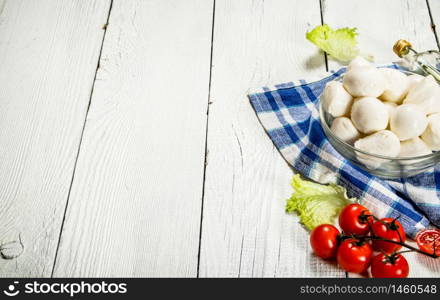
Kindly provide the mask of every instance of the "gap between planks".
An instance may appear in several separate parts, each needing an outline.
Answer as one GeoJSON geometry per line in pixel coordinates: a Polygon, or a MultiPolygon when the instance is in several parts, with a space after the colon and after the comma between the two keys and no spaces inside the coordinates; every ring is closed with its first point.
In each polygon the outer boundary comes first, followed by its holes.
{"type": "Polygon", "coordinates": [[[96,77],[100,66],[100,62],[104,43],[106,35],[112,9],[113,4],[113,0],[110,0],[110,3],[106,21],[102,28],[104,32],[101,43],[98,57],[95,72],[93,79],[93,83],[91,89],[87,108],[83,124],[81,131],[80,139],[77,152],[76,154],[72,176],[68,191],[67,198],[65,206],[59,235],[54,259],[51,274],[52,279],[54,274],[56,264],[63,230],[70,197],[73,183],[74,182],[75,174],[77,167],[78,158],[80,153],[85,128],[90,107],[95,85],[96,81],[96,77]]]}
{"type": "MultiPolygon", "coordinates": [[[[321,21],[321,25],[324,25],[324,10],[323,8],[325,4],[325,0],[318,0],[319,2],[320,13],[321,21]]],[[[325,63],[325,67],[327,72],[329,71],[328,62],[328,57],[326,52],[323,52],[325,63]]]]}
{"type": "Polygon", "coordinates": [[[431,7],[429,1],[430,0],[426,0],[426,3],[430,19],[431,23],[431,28],[436,40],[437,47],[440,51],[440,47],[438,35],[436,29],[436,27],[432,12],[431,7]]]}
{"type": "Polygon", "coordinates": [[[208,152],[209,154],[208,145],[208,140],[209,118],[209,111],[211,103],[210,97],[211,95],[212,66],[213,58],[214,31],[215,21],[215,8],[216,0],[213,0],[211,34],[211,40],[210,59],[209,66],[210,64],[209,75],[209,79],[207,101],[208,101],[207,106],[205,132],[205,155],[204,159],[202,183],[202,190],[201,205],[200,220],[199,237],[199,241],[197,259],[197,268],[196,277],[199,278],[200,263],[201,247],[202,238],[203,218],[204,199],[205,189],[206,168],[208,163],[208,152]]]}

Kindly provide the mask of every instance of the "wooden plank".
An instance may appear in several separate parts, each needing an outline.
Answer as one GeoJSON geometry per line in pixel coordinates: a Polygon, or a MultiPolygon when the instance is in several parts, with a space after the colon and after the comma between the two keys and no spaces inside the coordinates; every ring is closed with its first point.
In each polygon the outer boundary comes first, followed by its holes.
{"type": "MultiPolygon", "coordinates": [[[[358,28],[360,35],[361,50],[371,53],[375,56],[377,63],[387,63],[398,60],[397,56],[392,52],[392,47],[395,41],[401,38],[406,39],[412,43],[415,49],[425,50],[430,49],[436,49],[436,44],[435,37],[431,29],[429,13],[427,7],[426,2],[421,0],[415,1],[389,0],[391,1],[371,0],[360,1],[340,0],[325,0],[323,7],[323,16],[324,22],[336,28],[346,26],[358,28]]],[[[406,256],[410,264],[411,271],[409,276],[416,277],[437,277],[440,271],[440,260],[435,260],[423,257],[417,254],[407,254],[406,256]]],[[[337,68],[337,62],[330,61],[331,68],[337,68]]]]}
{"type": "Polygon", "coordinates": [[[251,89],[269,84],[285,82],[317,74],[325,71],[324,57],[305,38],[305,32],[320,23],[319,1],[294,1],[290,0],[264,1],[250,1],[216,0],[211,93],[209,115],[208,148],[201,246],[200,277],[223,276],[231,277],[290,276],[302,277],[335,276],[345,276],[344,272],[314,257],[308,244],[308,234],[298,223],[298,218],[284,213],[285,200],[291,195],[290,181],[293,173],[277,151],[259,123],[246,95],[251,89]]]}
{"type": "Polygon", "coordinates": [[[102,55],[69,203],[54,276],[90,276],[94,277],[119,276],[196,276],[200,225],[204,162],[206,114],[208,99],[213,2],[204,0],[181,1],[177,0],[157,0],[153,1],[131,0],[115,0],[113,4],[102,55]]]}
{"type": "Polygon", "coordinates": [[[106,20],[109,8],[109,1],[18,1],[0,1],[0,79],[2,83],[0,90],[0,230],[0,277],[46,277],[51,275],[62,220],[90,95],[103,36],[102,26],[106,20]]]}

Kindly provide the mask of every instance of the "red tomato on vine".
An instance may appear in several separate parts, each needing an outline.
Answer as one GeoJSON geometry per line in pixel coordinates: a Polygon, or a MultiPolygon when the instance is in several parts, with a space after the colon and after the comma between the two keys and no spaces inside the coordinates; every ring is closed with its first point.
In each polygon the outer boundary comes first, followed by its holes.
{"type": "MultiPolygon", "coordinates": [[[[390,240],[394,242],[398,242],[403,243],[406,241],[406,237],[404,229],[400,222],[398,220],[391,218],[385,218],[375,221],[372,225],[372,234],[377,237],[384,239],[390,240]]],[[[373,246],[374,250],[383,252],[388,253],[392,253],[402,248],[402,246],[391,242],[378,240],[373,240],[373,246]]]]}
{"type": "Polygon", "coordinates": [[[394,254],[389,256],[382,253],[373,257],[371,264],[371,273],[373,277],[378,278],[406,278],[409,273],[409,266],[407,260],[400,254],[394,254]]]}
{"type": "Polygon", "coordinates": [[[369,233],[371,224],[373,220],[371,212],[363,206],[359,204],[350,204],[346,206],[341,212],[339,216],[339,224],[344,233],[349,234],[361,235],[365,235],[369,233]]]}
{"type": "Polygon", "coordinates": [[[323,224],[316,227],[311,233],[310,237],[310,241],[312,248],[316,255],[324,259],[330,259],[335,257],[337,249],[339,242],[338,237],[340,233],[338,229],[334,226],[329,224],[323,224]]]}
{"type": "Polygon", "coordinates": [[[373,252],[371,245],[367,242],[351,238],[342,242],[339,247],[337,251],[337,262],[342,268],[348,272],[359,273],[364,273],[369,267],[373,252]]]}

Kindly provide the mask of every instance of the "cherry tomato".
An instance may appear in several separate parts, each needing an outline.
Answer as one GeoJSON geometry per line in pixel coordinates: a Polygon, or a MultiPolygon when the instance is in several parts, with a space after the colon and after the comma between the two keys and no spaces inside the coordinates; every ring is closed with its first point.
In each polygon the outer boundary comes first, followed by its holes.
{"type": "Polygon", "coordinates": [[[335,226],[328,224],[323,224],[316,227],[311,233],[310,237],[310,241],[312,248],[316,255],[324,259],[335,258],[337,249],[339,243],[338,238],[340,232],[335,226]]]}
{"type": "MultiPolygon", "coordinates": [[[[375,236],[397,242],[406,242],[406,237],[405,232],[400,222],[392,218],[384,218],[379,221],[375,221],[372,226],[372,232],[375,236]]],[[[387,253],[391,253],[399,250],[402,246],[392,243],[385,241],[373,240],[373,246],[374,250],[383,252],[387,253]]]]}
{"type": "Polygon", "coordinates": [[[371,262],[371,273],[373,277],[378,278],[406,278],[409,273],[409,266],[407,261],[402,255],[398,254],[387,256],[381,253],[375,256],[374,256],[371,262]]]}
{"type": "Polygon", "coordinates": [[[440,230],[438,229],[428,229],[422,231],[417,234],[416,239],[417,244],[420,250],[430,254],[435,254],[439,256],[440,254],[440,230]],[[435,248],[435,253],[434,251],[435,248]]]}
{"type": "Polygon", "coordinates": [[[366,242],[362,242],[356,239],[347,239],[340,244],[337,251],[337,262],[342,268],[348,272],[360,273],[364,273],[369,267],[373,252],[372,248],[370,244],[366,242]]]}
{"type": "Polygon", "coordinates": [[[342,229],[344,233],[349,234],[362,235],[366,235],[370,230],[370,225],[372,221],[371,213],[368,209],[363,206],[359,204],[350,204],[346,206],[341,212],[339,216],[339,224],[342,229]]]}

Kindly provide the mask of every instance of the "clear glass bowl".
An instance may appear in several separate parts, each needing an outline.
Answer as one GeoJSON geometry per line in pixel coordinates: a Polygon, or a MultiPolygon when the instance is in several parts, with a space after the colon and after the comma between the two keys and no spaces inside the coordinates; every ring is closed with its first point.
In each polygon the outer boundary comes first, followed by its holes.
{"type": "MultiPolygon", "coordinates": [[[[321,124],[326,135],[331,145],[345,158],[353,164],[358,166],[365,170],[371,174],[385,178],[392,179],[403,178],[413,176],[432,169],[440,160],[440,151],[438,151],[428,155],[413,157],[398,158],[378,155],[360,150],[338,138],[330,129],[332,123],[335,118],[324,110],[322,105],[322,101],[319,101],[319,107],[321,124]]],[[[407,76],[415,73],[403,71],[407,76]]],[[[336,80],[342,81],[343,75],[336,80]]]]}

